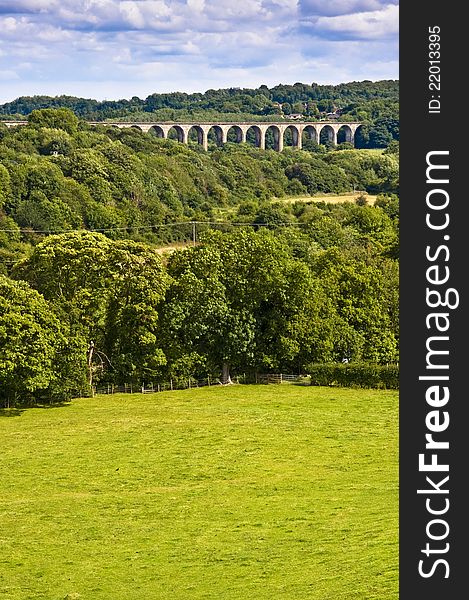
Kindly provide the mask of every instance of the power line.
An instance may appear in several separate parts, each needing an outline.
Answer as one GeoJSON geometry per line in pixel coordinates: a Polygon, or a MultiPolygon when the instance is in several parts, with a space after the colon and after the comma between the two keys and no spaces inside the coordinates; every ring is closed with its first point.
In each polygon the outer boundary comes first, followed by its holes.
{"type": "Polygon", "coordinates": [[[225,221],[186,221],[184,222],[179,222],[151,225],[135,225],[123,227],[97,228],[95,229],[81,228],[46,230],[35,230],[30,228],[10,229],[0,229],[0,232],[10,233],[53,234],[76,232],[84,231],[91,232],[96,232],[100,233],[118,231],[143,230],[152,230],[160,228],[167,228],[182,225],[225,225],[251,227],[264,227],[301,226],[308,226],[310,223],[292,222],[268,223],[249,223],[225,221]]]}

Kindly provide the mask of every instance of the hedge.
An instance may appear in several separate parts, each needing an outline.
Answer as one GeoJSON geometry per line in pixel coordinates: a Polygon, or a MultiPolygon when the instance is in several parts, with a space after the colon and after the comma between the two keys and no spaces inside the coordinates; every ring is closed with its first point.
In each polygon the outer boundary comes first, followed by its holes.
{"type": "Polygon", "coordinates": [[[397,364],[387,365],[382,365],[370,363],[355,363],[333,363],[311,364],[305,369],[310,376],[310,381],[311,385],[324,386],[332,386],[370,388],[395,389],[399,389],[399,368],[397,364]]]}

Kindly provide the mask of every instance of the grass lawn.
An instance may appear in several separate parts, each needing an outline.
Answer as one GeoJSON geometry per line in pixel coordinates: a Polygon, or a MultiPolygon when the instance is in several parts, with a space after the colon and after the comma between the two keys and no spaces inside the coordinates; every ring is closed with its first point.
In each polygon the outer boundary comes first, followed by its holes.
{"type": "Polygon", "coordinates": [[[0,462],[0,600],[59,600],[68,597],[83,600],[398,600],[398,405],[397,392],[306,387],[287,385],[216,387],[148,395],[118,395],[73,400],[69,405],[53,408],[35,408],[16,413],[0,412],[1,457],[0,462]]]}

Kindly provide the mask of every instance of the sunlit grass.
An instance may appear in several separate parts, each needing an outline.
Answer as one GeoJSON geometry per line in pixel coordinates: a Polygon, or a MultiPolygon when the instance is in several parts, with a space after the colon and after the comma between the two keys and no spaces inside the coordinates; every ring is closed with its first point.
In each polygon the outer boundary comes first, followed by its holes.
{"type": "Polygon", "coordinates": [[[265,600],[280,599],[337,600],[397,600],[397,489],[398,465],[397,396],[395,392],[271,385],[216,387],[150,395],[118,395],[76,400],[64,407],[31,409],[0,420],[1,441],[0,484],[2,507],[0,526],[0,599],[8,600],[79,598],[93,600],[265,600]]]}
{"type": "Polygon", "coordinates": [[[368,205],[374,205],[378,195],[368,194],[367,192],[359,191],[354,192],[350,192],[339,194],[324,194],[297,196],[286,196],[281,198],[277,198],[275,202],[295,204],[295,202],[314,203],[319,203],[321,202],[333,204],[338,204],[346,202],[355,202],[360,197],[365,197],[368,205]]]}

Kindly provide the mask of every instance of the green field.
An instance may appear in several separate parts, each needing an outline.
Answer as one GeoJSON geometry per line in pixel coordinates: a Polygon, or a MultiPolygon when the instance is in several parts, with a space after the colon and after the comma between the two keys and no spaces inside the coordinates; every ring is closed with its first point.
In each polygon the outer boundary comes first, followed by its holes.
{"type": "Polygon", "coordinates": [[[355,202],[358,197],[366,197],[368,205],[374,205],[378,195],[369,194],[365,191],[357,191],[355,192],[348,192],[340,194],[322,194],[299,196],[285,196],[282,198],[275,198],[274,201],[280,203],[293,204],[297,202],[314,203],[318,203],[322,202],[332,204],[340,204],[346,202],[355,202]]]}
{"type": "Polygon", "coordinates": [[[59,600],[66,597],[84,600],[299,600],[398,600],[398,405],[397,392],[271,385],[219,387],[146,395],[117,395],[75,400],[66,406],[0,413],[1,458],[0,463],[0,600],[59,600]]]}

